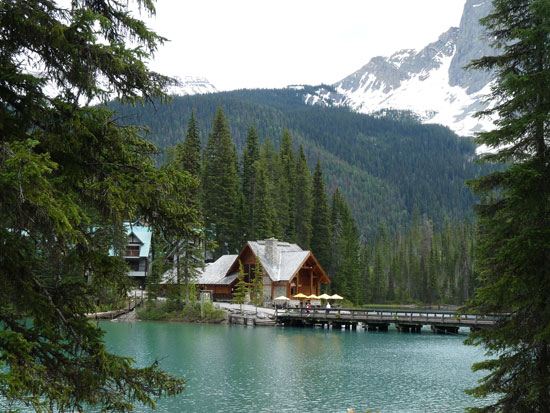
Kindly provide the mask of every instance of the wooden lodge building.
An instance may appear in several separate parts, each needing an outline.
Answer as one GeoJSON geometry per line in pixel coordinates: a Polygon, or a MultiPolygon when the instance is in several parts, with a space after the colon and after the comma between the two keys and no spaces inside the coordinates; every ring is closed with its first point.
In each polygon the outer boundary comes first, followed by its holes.
{"type": "Polygon", "coordinates": [[[320,285],[330,283],[329,278],[311,251],[304,251],[298,245],[271,239],[256,241],[249,241],[237,255],[224,255],[214,262],[207,265],[197,281],[200,289],[213,291],[213,299],[232,299],[233,291],[238,281],[239,267],[239,260],[243,265],[245,281],[251,283],[255,275],[256,257],[258,257],[263,271],[263,295],[266,300],[271,300],[279,296],[286,296],[290,298],[294,295],[300,293],[307,295],[315,294],[320,295],[320,285]]]}
{"type": "MultiPolygon", "coordinates": [[[[127,237],[127,243],[125,251],[123,251],[123,257],[128,267],[128,276],[134,280],[138,284],[144,288],[146,284],[146,280],[151,270],[152,256],[152,231],[150,227],[139,224],[127,223],[124,225],[127,237]]],[[[115,256],[116,253],[113,247],[109,251],[110,256],[115,256]]]]}

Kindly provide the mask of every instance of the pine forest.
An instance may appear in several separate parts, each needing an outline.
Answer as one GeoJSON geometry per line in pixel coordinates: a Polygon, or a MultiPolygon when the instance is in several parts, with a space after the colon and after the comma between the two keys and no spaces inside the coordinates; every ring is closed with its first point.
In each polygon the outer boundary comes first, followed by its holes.
{"type": "Polygon", "coordinates": [[[434,226],[438,231],[446,220],[454,222],[469,221],[475,216],[471,206],[477,201],[470,189],[465,186],[465,181],[479,177],[497,169],[494,165],[478,165],[474,142],[467,138],[461,138],[445,127],[438,125],[423,125],[405,112],[387,112],[382,116],[370,116],[356,113],[344,108],[308,106],[303,103],[303,95],[309,91],[289,89],[246,90],[189,96],[175,96],[171,103],[131,107],[113,103],[112,107],[118,111],[118,122],[134,125],[146,125],[150,132],[147,138],[159,148],[158,163],[164,162],[169,148],[178,144],[186,133],[187,123],[193,110],[195,115],[202,145],[206,144],[217,109],[222,106],[236,152],[241,156],[245,147],[249,128],[253,123],[261,145],[268,137],[275,148],[281,147],[285,129],[292,135],[294,151],[298,152],[301,144],[312,172],[318,159],[322,166],[328,193],[333,193],[337,186],[348,202],[362,239],[371,239],[382,221],[392,234],[409,228],[415,207],[433,220],[434,226]]]}
{"type": "Polygon", "coordinates": [[[174,168],[187,172],[198,181],[197,190],[190,195],[200,207],[204,236],[210,259],[216,259],[224,254],[236,254],[248,240],[272,238],[295,243],[313,252],[331,279],[330,290],[346,297],[350,305],[415,303],[432,305],[461,304],[472,295],[475,284],[473,257],[475,238],[475,221],[446,218],[435,224],[433,218],[414,205],[407,225],[396,228],[395,221],[390,225],[383,219],[379,219],[375,231],[362,231],[345,193],[337,186],[329,185],[319,151],[308,151],[310,157],[287,128],[272,139],[266,135],[261,139],[255,123],[251,122],[241,134],[245,136],[243,144],[234,139],[224,110],[219,106],[204,139],[197,119],[201,118],[198,111],[192,111],[187,120],[185,131],[175,145],[167,147],[162,158],[163,168],[174,168]]]}

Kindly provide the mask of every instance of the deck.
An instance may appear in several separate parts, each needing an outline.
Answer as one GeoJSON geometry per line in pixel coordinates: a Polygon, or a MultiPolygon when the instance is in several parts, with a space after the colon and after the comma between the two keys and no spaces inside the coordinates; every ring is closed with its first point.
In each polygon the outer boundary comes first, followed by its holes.
{"type": "Polygon", "coordinates": [[[488,316],[478,315],[460,314],[453,311],[409,310],[398,310],[378,309],[312,308],[309,312],[304,308],[279,310],[275,311],[275,318],[280,325],[312,327],[316,326],[357,329],[359,327],[369,330],[387,331],[391,323],[401,332],[420,332],[423,326],[430,326],[435,333],[457,333],[460,327],[466,327],[474,330],[495,325],[499,318],[505,317],[507,315],[492,315],[488,316]]]}

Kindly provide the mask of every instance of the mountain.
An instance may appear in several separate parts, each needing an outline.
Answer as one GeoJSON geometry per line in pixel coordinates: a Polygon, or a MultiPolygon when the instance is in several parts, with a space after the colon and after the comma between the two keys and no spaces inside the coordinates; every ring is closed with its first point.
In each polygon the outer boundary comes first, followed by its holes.
{"type": "Polygon", "coordinates": [[[431,218],[437,227],[446,220],[461,221],[472,214],[471,207],[476,199],[464,184],[465,180],[487,174],[489,166],[476,164],[475,146],[470,139],[461,138],[445,127],[438,125],[424,125],[404,113],[388,111],[385,115],[376,117],[354,112],[348,108],[312,106],[303,104],[303,94],[315,94],[318,88],[309,86],[280,89],[245,90],[190,96],[176,96],[170,104],[160,104],[132,107],[112,103],[121,122],[148,126],[151,132],[148,138],[160,149],[159,162],[162,162],[166,149],[183,141],[191,110],[195,111],[203,143],[208,137],[217,108],[221,106],[227,118],[231,134],[238,151],[242,153],[248,129],[253,122],[262,142],[269,137],[275,148],[279,148],[283,131],[289,129],[296,147],[303,145],[312,171],[316,161],[320,160],[329,193],[338,185],[347,200],[363,236],[367,239],[372,237],[379,225],[384,224],[392,232],[408,228],[415,209],[431,218]]]}
{"type": "Polygon", "coordinates": [[[175,78],[178,82],[177,86],[173,86],[168,89],[168,93],[174,95],[181,96],[212,93],[217,93],[218,91],[207,79],[203,77],[185,76],[182,78],[176,76],[175,78]]]}
{"type": "Polygon", "coordinates": [[[490,0],[467,0],[459,27],[450,28],[435,41],[419,51],[408,49],[399,51],[388,57],[374,57],[360,69],[328,88],[319,88],[312,94],[306,94],[303,99],[309,104],[336,106],[346,106],[360,113],[375,114],[384,113],[387,109],[412,111],[422,123],[437,123],[447,126],[461,136],[471,136],[476,132],[490,129],[492,124],[489,119],[477,119],[473,117],[474,113],[487,107],[481,98],[490,92],[491,74],[487,72],[468,70],[463,69],[472,59],[487,55],[494,54],[483,35],[484,31],[478,20],[490,12],[492,6],[490,0]]]}

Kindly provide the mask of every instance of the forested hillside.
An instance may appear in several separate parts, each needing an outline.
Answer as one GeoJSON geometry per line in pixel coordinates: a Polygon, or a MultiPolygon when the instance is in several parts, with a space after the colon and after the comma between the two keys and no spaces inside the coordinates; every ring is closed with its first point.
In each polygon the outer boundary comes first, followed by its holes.
{"type": "MultiPolygon", "coordinates": [[[[329,203],[322,165],[318,160],[312,174],[302,145],[295,152],[291,134],[285,129],[279,151],[267,137],[260,146],[257,132],[253,125],[249,127],[242,156],[238,158],[225,116],[220,106],[203,150],[199,137],[198,125],[192,111],[184,141],[167,150],[167,160],[160,169],[187,171],[199,185],[188,193],[190,205],[198,205],[200,212],[201,230],[183,243],[176,237],[176,248],[183,244],[183,253],[178,261],[181,277],[187,287],[193,281],[192,270],[202,254],[202,239],[210,258],[216,259],[224,254],[237,253],[247,241],[273,237],[300,245],[304,249],[311,250],[331,279],[330,290],[344,295],[349,303],[356,305],[368,303],[461,303],[471,294],[474,283],[473,252],[475,224],[444,222],[440,231],[435,231],[431,220],[414,209],[411,223],[406,230],[391,234],[383,221],[378,227],[374,236],[366,242],[361,242],[360,233],[347,202],[338,187],[332,190],[329,203]]],[[[163,263],[163,250],[167,253],[173,249],[159,246],[155,250],[163,263]]],[[[159,276],[165,271],[156,264],[152,266],[159,276]]]]}
{"type": "Polygon", "coordinates": [[[365,303],[391,303],[418,302],[428,304],[462,304],[466,299],[471,298],[477,281],[474,264],[474,255],[476,224],[444,222],[440,231],[434,231],[432,221],[413,212],[412,224],[408,230],[391,236],[384,224],[379,227],[373,240],[363,248],[355,274],[358,280],[350,279],[341,280],[336,277],[336,287],[354,302],[365,303]]]}
{"type": "Polygon", "coordinates": [[[305,90],[279,89],[275,90],[246,90],[205,95],[175,97],[171,104],[139,107],[123,107],[113,103],[122,123],[149,125],[151,132],[149,139],[160,148],[159,163],[165,160],[166,148],[182,142],[190,114],[194,109],[203,145],[212,127],[212,120],[218,107],[223,108],[238,153],[242,153],[248,128],[254,124],[262,144],[268,136],[278,150],[284,129],[289,130],[296,148],[302,144],[312,170],[317,159],[321,161],[329,194],[338,186],[348,203],[363,237],[371,238],[380,223],[384,222],[391,233],[408,228],[414,207],[432,219],[438,229],[446,217],[453,221],[461,221],[470,214],[474,198],[468,189],[464,187],[464,181],[487,173],[481,166],[475,164],[475,148],[472,142],[457,136],[445,127],[434,125],[421,125],[409,116],[374,117],[355,113],[345,109],[305,106],[300,99],[305,90]]]}

